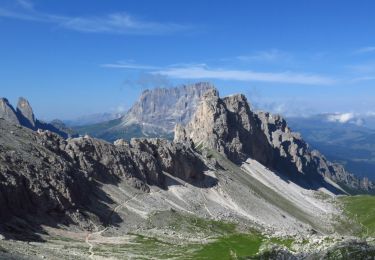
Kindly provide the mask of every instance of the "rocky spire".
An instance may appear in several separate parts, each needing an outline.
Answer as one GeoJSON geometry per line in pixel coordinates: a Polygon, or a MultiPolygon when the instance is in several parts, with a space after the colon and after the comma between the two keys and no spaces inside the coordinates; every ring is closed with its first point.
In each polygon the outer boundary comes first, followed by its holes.
{"type": "Polygon", "coordinates": [[[203,96],[202,100],[189,124],[184,128],[180,126],[175,128],[175,142],[185,142],[191,139],[195,145],[202,145],[207,148],[216,150],[223,154],[236,163],[242,162],[251,157],[266,165],[272,158],[272,151],[265,136],[261,130],[261,128],[244,95],[234,95],[221,99],[219,97],[219,93],[215,88],[206,92],[203,96]]]}
{"type": "Polygon", "coordinates": [[[17,115],[14,109],[9,103],[9,101],[5,98],[0,98],[0,118],[6,119],[5,120],[15,124],[19,124],[20,123],[17,117],[17,115]]]}
{"type": "Polygon", "coordinates": [[[29,103],[25,98],[21,97],[20,97],[18,101],[17,110],[18,117],[21,124],[32,129],[35,129],[35,123],[36,123],[34,115],[32,108],[29,103]]]}

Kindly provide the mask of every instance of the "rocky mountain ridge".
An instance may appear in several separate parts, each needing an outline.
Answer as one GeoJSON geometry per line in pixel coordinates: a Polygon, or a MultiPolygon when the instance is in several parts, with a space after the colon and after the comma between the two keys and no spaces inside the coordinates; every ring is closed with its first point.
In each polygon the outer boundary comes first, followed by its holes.
{"type": "Polygon", "coordinates": [[[106,213],[109,209],[97,200],[96,195],[103,199],[97,183],[115,183],[121,180],[125,181],[131,186],[144,192],[149,192],[149,185],[155,185],[166,189],[166,172],[183,180],[191,183],[201,180],[204,176],[203,172],[207,167],[199,156],[189,148],[181,144],[174,144],[166,140],[152,139],[141,139],[133,140],[129,143],[123,140],[118,140],[115,145],[96,139],[88,137],[72,138],[66,140],[51,132],[41,130],[33,131],[0,118],[0,128],[2,133],[0,141],[0,213],[1,227],[6,230],[18,225],[21,219],[42,224],[51,219],[62,219],[63,223],[71,222],[79,225],[88,226],[89,215],[79,212],[85,210],[104,223],[106,213]]]}
{"type": "Polygon", "coordinates": [[[324,177],[333,181],[346,186],[351,190],[373,191],[375,188],[374,184],[366,179],[360,180],[345,170],[342,166],[329,162],[317,151],[311,151],[307,143],[306,144],[299,134],[291,131],[284,119],[279,116],[263,112],[252,112],[245,96],[241,94],[220,98],[217,90],[210,90],[204,94],[201,102],[191,121],[185,127],[178,125],[175,130],[175,142],[189,143],[189,139],[197,147],[201,146],[216,150],[237,164],[245,162],[247,158],[255,159],[269,168],[282,173],[296,180],[301,180],[308,186],[313,187],[317,184],[325,183],[324,177]]]}
{"type": "Polygon", "coordinates": [[[45,130],[49,130],[60,135],[65,138],[74,136],[78,135],[73,130],[65,126],[64,122],[57,120],[55,120],[49,123],[44,122],[40,120],[36,119],[32,108],[30,104],[26,98],[20,97],[18,101],[17,107],[16,111],[6,98],[0,98],[0,117],[12,123],[16,124],[21,125],[30,129],[34,130],[41,129],[45,130]]]}

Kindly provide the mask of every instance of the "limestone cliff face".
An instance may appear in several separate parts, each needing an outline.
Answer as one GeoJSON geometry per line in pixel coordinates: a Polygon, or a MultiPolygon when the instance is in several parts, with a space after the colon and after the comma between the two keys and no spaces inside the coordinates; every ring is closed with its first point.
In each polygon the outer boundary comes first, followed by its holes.
{"type": "Polygon", "coordinates": [[[211,84],[202,82],[190,85],[184,85],[179,87],[169,88],[158,88],[144,91],[139,99],[122,119],[123,125],[127,125],[136,123],[146,125],[144,126],[150,128],[155,127],[167,131],[172,132],[176,123],[186,124],[191,118],[201,97],[206,91],[215,88],[211,84]]]}
{"type": "Polygon", "coordinates": [[[31,107],[29,103],[25,98],[21,97],[20,97],[18,101],[17,109],[17,113],[21,124],[29,128],[34,129],[35,129],[36,125],[36,122],[32,107],[31,107]]]}
{"type": "Polygon", "coordinates": [[[351,189],[358,190],[375,190],[375,186],[367,180],[360,180],[353,175],[345,171],[343,167],[328,161],[317,151],[311,151],[307,143],[301,138],[300,134],[291,131],[286,122],[282,117],[263,112],[255,112],[251,110],[245,96],[241,95],[234,95],[220,99],[217,90],[209,90],[204,95],[192,119],[185,127],[176,125],[174,142],[189,144],[191,141],[196,148],[201,146],[216,150],[234,162],[240,164],[248,158],[254,159],[273,170],[285,174],[291,178],[304,182],[312,188],[316,183],[320,184],[325,182],[323,178],[328,178],[351,189]]]}
{"type": "Polygon", "coordinates": [[[272,159],[272,152],[267,145],[267,141],[265,137],[261,132],[255,116],[251,110],[245,96],[241,95],[234,95],[220,100],[217,90],[210,90],[204,94],[201,103],[198,108],[190,123],[184,128],[179,124],[175,130],[175,142],[185,142],[191,139],[196,146],[202,145],[209,148],[214,149],[225,155],[234,162],[239,163],[244,161],[250,157],[254,158],[262,163],[266,164],[272,159]]]}
{"type": "Polygon", "coordinates": [[[2,118],[10,122],[15,124],[19,124],[19,121],[16,112],[13,108],[9,103],[9,101],[5,98],[0,98],[0,118],[2,118]]]}

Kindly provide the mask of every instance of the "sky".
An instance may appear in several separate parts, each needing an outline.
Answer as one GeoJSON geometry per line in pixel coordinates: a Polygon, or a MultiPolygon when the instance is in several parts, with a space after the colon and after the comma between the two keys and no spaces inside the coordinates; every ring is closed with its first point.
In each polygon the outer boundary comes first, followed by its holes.
{"type": "Polygon", "coordinates": [[[375,1],[319,1],[286,1],[252,1],[164,0],[160,1],[144,0],[131,1],[119,0],[66,0],[62,1],[40,0],[0,0],[0,96],[6,97],[14,104],[20,96],[26,97],[30,102],[37,117],[46,120],[57,118],[70,119],[89,114],[109,112],[124,112],[133,104],[144,89],[158,87],[168,87],[202,81],[210,81],[218,88],[221,96],[243,92],[255,108],[283,114],[288,116],[338,112],[342,113],[375,114],[375,1]]]}

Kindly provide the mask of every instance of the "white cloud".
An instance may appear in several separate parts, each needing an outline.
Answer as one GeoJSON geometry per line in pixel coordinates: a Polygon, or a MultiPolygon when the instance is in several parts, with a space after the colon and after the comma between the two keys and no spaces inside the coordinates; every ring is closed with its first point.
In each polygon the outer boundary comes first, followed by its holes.
{"type": "Polygon", "coordinates": [[[355,117],[354,113],[344,113],[340,114],[332,114],[327,116],[327,120],[331,122],[346,123],[350,121],[355,118],[355,117]]]}
{"type": "Polygon", "coordinates": [[[173,78],[182,79],[214,79],[223,80],[246,81],[274,82],[279,83],[299,84],[310,85],[327,85],[334,84],[337,80],[327,77],[318,75],[289,72],[259,72],[248,70],[240,70],[218,69],[212,69],[200,66],[192,66],[194,67],[168,68],[152,72],[173,78]]]}
{"type": "Polygon", "coordinates": [[[114,13],[103,16],[89,17],[80,16],[76,17],[42,13],[35,10],[31,2],[24,0],[17,0],[18,6],[21,8],[13,9],[0,8],[0,17],[16,19],[21,20],[42,22],[56,24],[59,26],[72,30],[90,33],[102,33],[125,34],[138,34],[142,35],[171,33],[190,29],[190,26],[173,23],[164,23],[140,20],[124,12],[118,13],[114,13]]]}
{"type": "Polygon", "coordinates": [[[361,54],[366,53],[375,52],[375,46],[366,46],[368,47],[364,47],[359,49],[354,52],[357,54],[361,54]]]}

